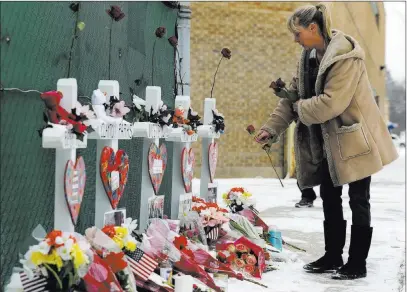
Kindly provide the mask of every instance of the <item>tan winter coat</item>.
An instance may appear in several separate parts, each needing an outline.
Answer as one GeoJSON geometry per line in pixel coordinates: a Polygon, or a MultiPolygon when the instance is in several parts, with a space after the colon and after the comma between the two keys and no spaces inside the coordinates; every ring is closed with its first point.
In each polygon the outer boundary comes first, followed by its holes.
{"type": "Polygon", "coordinates": [[[290,85],[289,91],[294,94],[298,94],[300,99],[296,113],[289,99],[282,98],[269,119],[262,128],[272,134],[281,135],[288,127],[292,121],[297,120],[295,131],[295,149],[297,172],[297,179],[301,189],[315,186],[321,184],[321,162],[325,155],[328,162],[330,175],[335,186],[339,186],[365,178],[377,172],[396,159],[398,155],[386,125],[375,101],[365,67],[363,50],[355,40],[339,31],[334,30],[332,39],[328,46],[320,65],[315,86],[316,97],[305,99],[304,80],[304,71],[305,49],[299,62],[297,76],[290,85]],[[323,145],[319,142],[315,133],[322,130],[323,145]]]}

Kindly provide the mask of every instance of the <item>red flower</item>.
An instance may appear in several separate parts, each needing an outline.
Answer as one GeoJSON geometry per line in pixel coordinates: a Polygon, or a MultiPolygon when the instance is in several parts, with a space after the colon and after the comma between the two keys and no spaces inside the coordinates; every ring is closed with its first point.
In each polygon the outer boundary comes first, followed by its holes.
{"type": "MultiPolygon", "coordinates": [[[[49,239],[48,244],[51,246],[56,245],[55,241],[56,239],[56,237],[61,237],[62,235],[62,231],[58,230],[54,230],[47,234],[46,239],[49,239]]],[[[61,246],[60,244],[58,247],[61,246]]]]}
{"type": "Polygon", "coordinates": [[[178,44],[178,40],[176,36],[170,36],[172,37],[168,38],[169,43],[175,48],[175,46],[176,48],[178,44]]]}
{"type": "Polygon", "coordinates": [[[158,27],[155,32],[156,37],[161,38],[165,35],[166,32],[166,28],[164,27],[158,27]]]}
{"type": "Polygon", "coordinates": [[[245,271],[251,274],[253,274],[255,270],[255,267],[252,265],[246,265],[244,268],[245,271]]]}
{"type": "Polygon", "coordinates": [[[190,250],[186,248],[185,248],[181,251],[192,259],[194,259],[194,255],[193,251],[190,250]]]}
{"type": "Polygon", "coordinates": [[[231,253],[226,259],[227,262],[229,263],[233,263],[236,259],[237,257],[235,253],[231,253]]]}
{"type": "Polygon", "coordinates": [[[122,12],[120,7],[113,5],[115,6],[111,6],[109,10],[106,10],[106,11],[112,19],[116,21],[120,21],[123,17],[124,19],[125,14],[122,12]]]}
{"type": "Polygon", "coordinates": [[[239,252],[243,252],[241,253],[245,252],[248,252],[248,248],[243,244],[240,243],[236,245],[236,250],[239,252]]]}
{"type": "Polygon", "coordinates": [[[245,262],[248,256],[247,252],[246,254],[245,252],[241,257],[241,259],[245,260],[245,262]]]}
{"type": "Polygon", "coordinates": [[[221,52],[222,56],[225,58],[230,59],[231,57],[231,50],[227,48],[223,48],[221,52]]]}
{"type": "Polygon", "coordinates": [[[250,265],[255,265],[257,262],[257,260],[255,256],[253,255],[248,255],[246,259],[246,263],[250,265]]]}
{"type": "Polygon", "coordinates": [[[123,252],[117,253],[110,252],[104,259],[105,261],[109,265],[114,273],[116,273],[126,268],[127,267],[127,263],[126,260],[123,259],[124,255],[124,253],[123,252]]]}
{"type": "Polygon", "coordinates": [[[239,268],[243,268],[245,266],[245,262],[241,259],[239,259],[237,258],[234,262],[235,265],[239,268]]]}
{"type": "Polygon", "coordinates": [[[256,134],[255,133],[255,127],[253,125],[249,125],[246,129],[250,135],[256,134]]]}
{"type": "Polygon", "coordinates": [[[115,230],[114,225],[107,225],[102,228],[102,232],[103,232],[111,238],[112,238],[116,235],[116,231],[115,230]]]}
{"type": "Polygon", "coordinates": [[[187,238],[184,236],[178,236],[177,238],[176,236],[173,242],[176,247],[178,250],[182,250],[186,248],[187,244],[187,238]]]}

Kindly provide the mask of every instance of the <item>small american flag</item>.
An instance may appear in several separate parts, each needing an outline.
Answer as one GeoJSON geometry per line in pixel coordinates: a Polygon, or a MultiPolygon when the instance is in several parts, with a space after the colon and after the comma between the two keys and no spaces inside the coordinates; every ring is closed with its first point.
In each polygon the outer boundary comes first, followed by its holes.
{"type": "Polygon", "coordinates": [[[44,276],[38,274],[34,274],[34,276],[31,280],[25,272],[20,272],[20,278],[22,283],[23,289],[26,292],[46,292],[47,280],[44,276]]]}
{"type": "Polygon", "coordinates": [[[144,281],[147,281],[149,277],[153,272],[157,266],[158,264],[155,260],[143,252],[141,249],[137,248],[134,252],[126,252],[127,259],[129,263],[129,265],[133,273],[138,277],[144,281]]]}

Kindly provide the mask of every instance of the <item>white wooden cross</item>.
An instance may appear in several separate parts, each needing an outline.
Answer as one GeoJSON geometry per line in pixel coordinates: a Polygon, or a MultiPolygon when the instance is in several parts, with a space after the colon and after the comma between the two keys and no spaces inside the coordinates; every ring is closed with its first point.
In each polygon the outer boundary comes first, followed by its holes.
{"type": "MultiPolygon", "coordinates": [[[[87,135],[85,135],[82,142],[76,139],[76,136],[68,130],[66,126],[57,124],[52,124],[53,127],[44,129],[42,139],[42,144],[43,148],[56,148],[55,169],[55,190],[54,213],[54,229],[60,230],[68,232],[73,232],[75,228],[73,224],[65,196],[64,184],[65,168],[68,161],[71,160],[75,165],[76,157],[76,148],[87,148],[87,135]]],[[[77,97],[77,81],[73,78],[66,79],[59,79],[57,83],[57,90],[63,94],[60,105],[67,111],[69,112],[76,107],[77,97]]]]}
{"type": "Polygon", "coordinates": [[[106,146],[111,147],[116,153],[118,149],[118,140],[128,140],[132,139],[133,131],[131,123],[126,122],[123,118],[112,117],[106,114],[106,111],[103,103],[109,103],[110,96],[114,96],[119,99],[119,83],[115,80],[100,80],[98,86],[99,91],[94,91],[92,98],[92,107],[96,114],[97,118],[101,121],[101,125],[93,132],[89,135],[89,139],[97,139],[96,156],[96,161],[95,212],[95,226],[101,229],[104,225],[104,216],[105,212],[112,211],[112,206],[104,188],[100,173],[100,158],[102,150],[106,146]]]}
{"type": "MultiPolygon", "coordinates": [[[[192,142],[197,141],[198,135],[196,134],[188,135],[182,127],[172,128],[167,139],[165,140],[173,142],[173,156],[172,179],[172,187],[170,195],[171,196],[170,201],[170,209],[165,213],[172,219],[178,219],[179,211],[180,196],[185,194],[185,190],[181,170],[181,161],[182,151],[184,147],[189,151],[192,142]]],[[[190,107],[191,103],[189,96],[176,96],[174,108],[176,109],[177,107],[182,106],[184,110],[184,118],[186,119],[188,115],[188,111],[190,107]]],[[[186,195],[192,195],[191,193],[186,195]]],[[[167,209],[167,205],[165,208],[167,209]]]]}
{"type": "Polygon", "coordinates": [[[209,145],[214,142],[214,140],[220,137],[220,133],[215,133],[215,128],[212,124],[213,120],[213,112],[216,108],[216,98],[205,98],[204,105],[204,120],[203,125],[198,127],[198,134],[202,139],[202,152],[201,168],[200,191],[200,197],[206,200],[208,199],[208,187],[211,183],[210,179],[209,158],[209,145]]]}
{"type": "MultiPolygon", "coordinates": [[[[149,173],[148,157],[150,146],[153,142],[159,147],[159,139],[167,137],[167,132],[163,131],[162,127],[158,124],[147,122],[135,122],[133,125],[133,137],[139,137],[143,138],[142,164],[141,165],[141,193],[137,198],[140,208],[138,222],[138,230],[143,231],[146,229],[149,217],[149,213],[148,202],[151,197],[155,196],[149,173]]],[[[161,88],[157,86],[147,86],[146,91],[145,109],[149,114],[152,107],[153,113],[158,112],[161,101],[161,88]]]]}

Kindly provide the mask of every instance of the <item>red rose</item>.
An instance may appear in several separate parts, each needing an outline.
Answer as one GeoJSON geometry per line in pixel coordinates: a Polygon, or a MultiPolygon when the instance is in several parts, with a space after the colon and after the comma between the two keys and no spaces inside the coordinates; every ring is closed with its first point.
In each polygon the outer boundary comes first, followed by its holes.
{"type": "Polygon", "coordinates": [[[248,248],[243,244],[240,243],[236,245],[236,249],[237,251],[242,253],[247,252],[248,252],[248,248]]]}
{"type": "Polygon", "coordinates": [[[166,34],[166,28],[164,27],[158,27],[155,32],[156,37],[161,38],[166,34]]]}
{"type": "Polygon", "coordinates": [[[245,262],[241,259],[239,259],[237,258],[234,262],[235,265],[239,268],[243,268],[245,266],[245,262]]]}
{"type": "Polygon", "coordinates": [[[245,271],[251,274],[254,273],[255,269],[256,268],[252,265],[246,265],[244,268],[245,271]]]}
{"type": "Polygon", "coordinates": [[[231,50],[227,48],[223,48],[221,52],[222,56],[225,58],[230,59],[231,57],[231,50]]]}
{"type": "Polygon", "coordinates": [[[170,36],[172,37],[168,38],[169,43],[175,48],[175,46],[176,48],[178,44],[178,40],[176,36],[170,36]]]}
{"type": "Polygon", "coordinates": [[[257,262],[257,260],[255,256],[253,255],[248,255],[246,259],[245,259],[247,263],[247,264],[251,265],[255,265],[257,262]]]}
{"type": "Polygon", "coordinates": [[[255,134],[255,130],[256,131],[254,126],[253,125],[249,125],[246,129],[250,135],[251,135],[255,134]]]}

